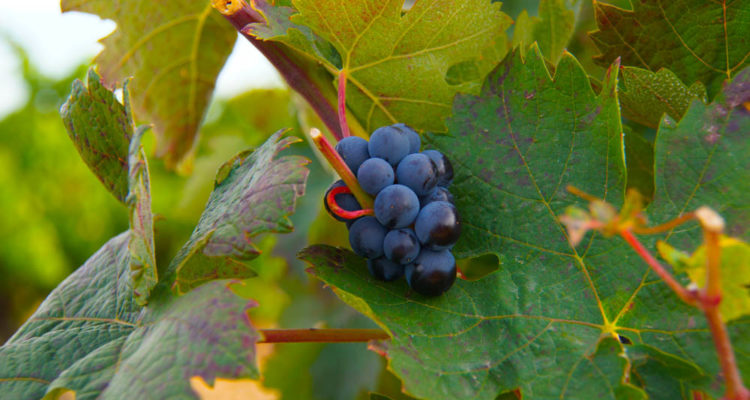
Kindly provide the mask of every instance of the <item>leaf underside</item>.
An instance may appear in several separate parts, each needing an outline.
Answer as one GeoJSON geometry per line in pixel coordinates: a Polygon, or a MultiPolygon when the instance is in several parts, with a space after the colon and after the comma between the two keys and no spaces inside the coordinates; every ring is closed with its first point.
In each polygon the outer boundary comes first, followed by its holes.
{"type": "Polygon", "coordinates": [[[256,275],[247,263],[260,253],[249,239],[263,233],[288,233],[294,228],[288,218],[294,211],[297,198],[303,195],[309,170],[304,166],[310,161],[302,156],[289,156],[277,157],[280,151],[300,139],[291,137],[281,138],[283,130],[275,133],[260,147],[251,153],[243,152],[224,164],[218,171],[215,186],[204,211],[191,237],[171,262],[170,272],[176,275],[176,284],[178,291],[183,293],[209,280],[227,278],[247,278],[256,275]]]}
{"type": "Polygon", "coordinates": [[[259,337],[248,321],[247,310],[256,304],[236,296],[228,287],[228,281],[215,281],[178,298],[167,297],[144,308],[139,307],[131,293],[129,278],[129,233],[124,233],[109,241],[81,267],[58,286],[14,336],[0,350],[0,389],[4,399],[55,398],[65,390],[75,390],[77,399],[165,398],[196,398],[190,386],[189,378],[199,376],[211,384],[217,378],[257,378],[258,372],[255,363],[255,343],[259,337]]]}
{"type": "Polygon", "coordinates": [[[93,68],[88,71],[86,84],[78,80],[74,80],[71,94],[61,108],[60,113],[69,135],[84,162],[111,193],[120,201],[124,203],[128,192],[128,148],[130,140],[134,133],[134,124],[130,113],[127,84],[123,89],[125,94],[124,98],[125,104],[119,103],[114,94],[101,84],[100,78],[93,68]]]}
{"type": "Polygon", "coordinates": [[[623,67],[621,71],[622,79],[622,87],[618,92],[619,97],[622,107],[623,116],[648,127],[655,128],[660,124],[661,117],[665,114],[676,120],[680,120],[693,100],[707,101],[707,95],[704,87],[699,82],[688,87],[673,73],[666,69],[660,69],[657,73],[635,67],[623,67]]]}
{"type": "MultiPolygon", "coordinates": [[[[475,282],[458,281],[451,290],[439,298],[425,298],[408,290],[406,283],[381,283],[368,276],[364,261],[349,251],[325,246],[312,246],[299,255],[312,265],[311,273],[331,286],[343,300],[374,319],[393,336],[387,350],[390,366],[404,382],[405,390],[419,397],[434,399],[474,398],[493,399],[499,394],[519,387],[525,399],[570,398],[688,398],[690,388],[700,388],[716,395],[721,393],[717,364],[706,325],[701,313],[681,303],[622,241],[591,234],[576,248],[571,247],[557,218],[567,206],[580,203],[564,189],[569,184],[620,206],[626,181],[618,100],[615,92],[617,65],[610,68],[600,95],[593,94],[586,74],[571,55],[563,55],[552,80],[537,48],[532,47],[525,61],[516,51],[490,74],[479,97],[462,95],[456,98],[447,136],[429,136],[426,144],[447,154],[457,172],[452,188],[463,223],[463,236],[453,251],[459,257],[471,257],[494,252],[501,261],[501,269],[475,282]],[[635,345],[652,358],[637,358],[627,350],[635,345]],[[670,368],[653,368],[661,362],[670,368]]],[[[729,324],[732,337],[740,338],[750,333],[745,318],[729,324]]],[[[749,365],[745,343],[737,343],[739,366],[749,365]]]]}
{"type": "Polygon", "coordinates": [[[130,254],[130,276],[136,301],[140,305],[145,305],[152,291],[158,283],[158,276],[155,257],[154,232],[153,224],[154,219],[151,207],[150,177],[146,156],[141,144],[141,139],[147,128],[140,128],[134,134],[130,144],[128,160],[128,180],[129,192],[126,201],[129,211],[130,238],[128,247],[130,254]]]}

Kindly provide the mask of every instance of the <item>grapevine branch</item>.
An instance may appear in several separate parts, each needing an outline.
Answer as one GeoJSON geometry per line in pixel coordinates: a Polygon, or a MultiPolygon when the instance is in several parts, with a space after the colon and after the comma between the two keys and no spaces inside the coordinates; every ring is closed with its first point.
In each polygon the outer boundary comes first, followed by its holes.
{"type": "Polygon", "coordinates": [[[259,330],[263,338],[256,343],[292,343],[315,342],[333,343],[346,342],[367,342],[373,340],[387,340],[391,338],[385,331],[378,329],[311,329],[267,329],[259,330]]]}
{"type": "Polygon", "coordinates": [[[622,237],[650,267],[685,303],[699,308],[704,314],[708,323],[726,384],[725,400],[750,400],[750,391],[743,385],[727,330],[719,311],[722,293],[721,282],[721,253],[720,238],[724,228],[724,222],[720,215],[708,207],[701,207],[694,212],[684,214],[666,223],[653,227],[645,227],[645,218],[639,213],[642,209],[639,195],[630,192],[619,214],[609,211],[614,208],[602,200],[574,188],[569,188],[570,192],[589,201],[591,213],[571,208],[560,218],[571,233],[570,237],[582,238],[582,231],[592,229],[600,231],[609,236],[616,234],[622,237]],[[707,277],[705,287],[698,290],[690,290],[681,285],[656,259],[632,233],[653,234],[668,231],[690,220],[698,220],[703,231],[706,254],[707,277]]]}
{"type": "Polygon", "coordinates": [[[341,130],[343,138],[350,136],[350,132],[346,116],[346,87],[347,75],[346,70],[342,70],[339,74],[338,81],[338,109],[339,123],[341,130]]]}
{"type": "Polygon", "coordinates": [[[259,40],[250,35],[246,28],[251,24],[264,22],[263,17],[244,0],[212,0],[212,6],[220,12],[231,24],[272,63],[290,87],[302,96],[310,105],[333,135],[340,140],[343,136],[339,123],[338,114],[333,96],[327,94],[325,89],[332,90],[330,83],[316,77],[310,73],[313,69],[312,63],[282,44],[259,40]]]}

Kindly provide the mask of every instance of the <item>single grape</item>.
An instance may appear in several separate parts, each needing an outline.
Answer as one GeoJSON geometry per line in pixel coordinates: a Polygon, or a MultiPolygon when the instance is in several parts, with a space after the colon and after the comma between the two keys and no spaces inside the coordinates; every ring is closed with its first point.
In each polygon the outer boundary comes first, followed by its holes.
{"type": "Polygon", "coordinates": [[[419,213],[415,222],[415,232],[421,244],[425,247],[432,250],[441,250],[449,248],[455,244],[459,238],[461,230],[461,226],[459,216],[456,208],[453,204],[443,201],[437,201],[427,204],[419,213]]]}
{"type": "MultiPolygon", "coordinates": [[[[354,196],[350,193],[341,193],[334,196],[337,205],[347,211],[354,211],[361,210],[362,208],[354,196]]],[[[352,221],[339,216],[332,212],[327,201],[328,193],[335,188],[345,186],[347,186],[343,180],[338,180],[331,185],[327,190],[324,196],[324,204],[325,208],[330,215],[338,221],[345,222],[349,225],[352,221]]]]}
{"type": "Polygon", "coordinates": [[[366,216],[356,220],[351,226],[349,232],[349,240],[353,251],[360,256],[371,259],[377,258],[383,256],[383,241],[388,230],[380,224],[374,217],[366,216]]]}
{"type": "Polygon", "coordinates": [[[437,185],[445,187],[449,186],[453,178],[454,174],[452,164],[445,155],[438,151],[434,150],[426,150],[421,153],[430,158],[435,164],[437,177],[437,185]]]}
{"type": "Polygon", "coordinates": [[[368,149],[370,157],[375,157],[383,159],[395,167],[409,152],[410,145],[407,135],[404,135],[399,129],[389,126],[376,129],[371,136],[368,145],[368,149]]]}
{"type": "Polygon", "coordinates": [[[371,158],[363,162],[356,173],[358,181],[363,190],[369,194],[374,196],[385,187],[393,184],[395,177],[394,171],[391,165],[383,159],[377,158],[371,158]]]}
{"type": "Polygon", "coordinates": [[[390,229],[394,229],[405,228],[413,223],[419,212],[419,202],[418,198],[414,192],[406,186],[399,184],[395,184],[386,187],[379,192],[374,201],[374,208],[375,216],[381,224],[390,229]]]}
{"type": "Polygon", "coordinates": [[[392,230],[386,234],[383,245],[386,258],[398,264],[407,264],[412,262],[418,255],[420,251],[420,245],[415,233],[412,229],[405,228],[405,229],[392,230]]]}
{"type": "Polygon", "coordinates": [[[391,281],[401,277],[404,273],[404,266],[389,260],[384,257],[381,257],[376,259],[368,259],[367,262],[368,269],[371,275],[377,279],[385,281],[391,281]]]}
{"type": "Polygon", "coordinates": [[[434,163],[427,155],[417,153],[415,154],[410,154],[403,158],[399,164],[396,171],[397,181],[413,190],[419,196],[427,195],[437,184],[436,168],[434,163]]]}
{"type": "Polygon", "coordinates": [[[398,123],[391,126],[395,128],[406,134],[407,138],[409,142],[409,154],[418,153],[420,149],[421,145],[421,140],[419,134],[410,127],[403,123],[398,123]]]}
{"type": "Polygon", "coordinates": [[[413,263],[406,266],[405,271],[407,281],[410,287],[416,292],[426,296],[436,296],[441,294],[448,290],[455,283],[457,269],[454,256],[449,250],[435,251],[423,249],[413,263]]]}
{"type": "Polygon", "coordinates": [[[343,159],[351,171],[355,174],[362,163],[370,157],[368,149],[368,143],[364,138],[353,136],[344,138],[336,144],[335,149],[343,159]]]}
{"type": "Polygon", "coordinates": [[[454,200],[453,196],[447,188],[440,186],[436,186],[431,192],[424,196],[420,197],[420,207],[423,208],[428,204],[435,201],[446,201],[453,204],[454,200]]]}

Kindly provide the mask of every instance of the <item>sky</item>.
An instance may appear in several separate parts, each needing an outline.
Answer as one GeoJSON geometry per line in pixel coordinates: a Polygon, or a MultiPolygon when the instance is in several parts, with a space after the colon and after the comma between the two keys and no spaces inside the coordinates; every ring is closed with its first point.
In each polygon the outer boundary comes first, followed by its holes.
{"type": "MultiPolygon", "coordinates": [[[[7,42],[7,37],[19,44],[27,51],[32,62],[36,68],[49,77],[61,78],[69,74],[81,63],[89,63],[102,47],[97,41],[110,33],[116,28],[116,24],[109,20],[103,20],[94,15],[75,12],[61,14],[59,0],[36,0],[32,2],[21,2],[17,0],[0,0],[0,118],[25,103],[28,95],[22,78],[20,62],[7,42]]],[[[218,79],[215,95],[220,98],[228,98],[254,87],[282,87],[283,83],[277,72],[257,50],[243,38],[239,36],[233,51],[218,79]]]]}

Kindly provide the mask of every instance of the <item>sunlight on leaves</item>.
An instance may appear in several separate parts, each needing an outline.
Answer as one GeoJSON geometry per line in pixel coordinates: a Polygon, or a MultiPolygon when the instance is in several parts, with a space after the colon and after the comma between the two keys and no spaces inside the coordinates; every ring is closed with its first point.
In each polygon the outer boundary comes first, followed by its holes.
{"type": "Polygon", "coordinates": [[[90,13],[115,21],[119,28],[101,41],[105,48],[95,60],[99,67],[99,71],[110,87],[130,76],[134,77],[130,87],[136,119],[152,122],[157,136],[157,154],[165,157],[168,164],[174,167],[193,151],[194,143],[200,124],[213,91],[216,79],[236,40],[236,32],[221,16],[212,9],[209,2],[184,0],[165,2],[142,0],[123,0],[115,2],[105,2],[93,0],[63,0],[61,6],[63,11],[78,11],[90,13]]]}
{"type": "Polygon", "coordinates": [[[504,32],[510,25],[510,18],[500,11],[500,5],[486,0],[431,0],[419,1],[407,12],[402,14],[402,0],[375,1],[295,0],[293,4],[297,11],[281,7],[266,7],[258,9],[266,16],[266,23],[252,27],[248,31],[262,39],[279,41],[314,58],[335,76],[342,70],[348,74],[347,104],[368,132],[380,126],[397,122],[402,122],[421,130],[445,131],[443,120],[450,112],[450,103],[457,92],[477,92],[482,79],[506,53],[506,36],[504,32]],[[449,68],[460,64],[477,73],[468,81],[459,78],[455,86],[446,81],[449,68]]]}

